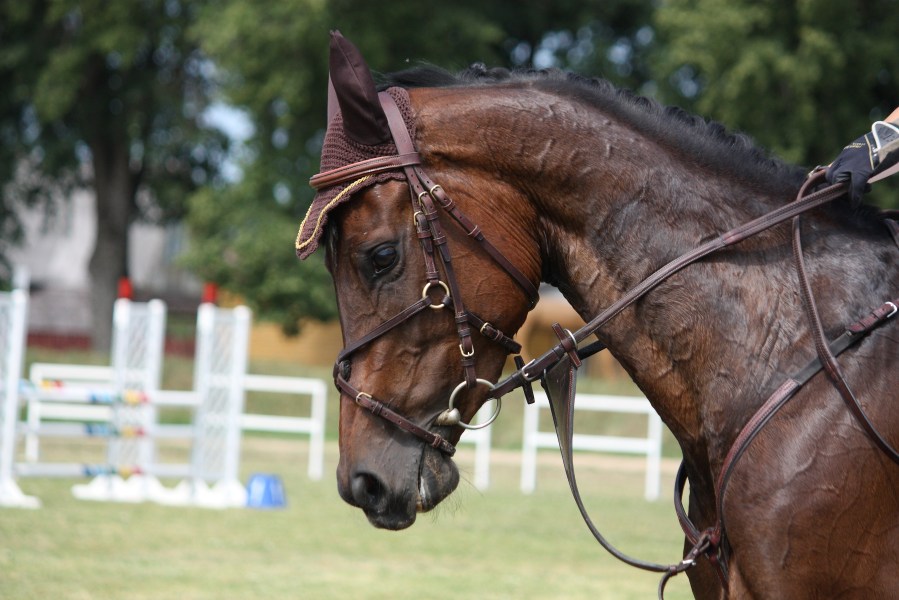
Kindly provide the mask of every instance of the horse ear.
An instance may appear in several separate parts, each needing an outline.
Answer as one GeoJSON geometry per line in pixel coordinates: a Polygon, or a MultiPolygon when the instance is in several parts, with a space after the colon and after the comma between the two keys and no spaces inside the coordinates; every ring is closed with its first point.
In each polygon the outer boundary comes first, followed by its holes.
{"type": "MultiPolygon", "coordinates": [[[[329,61],[330,77],[329,87],[333,89],[342,114],[344,131],[349,138],[363,145],[376,145],[388,142],[392,139],[386,117],[380,105],[375,85],[369,69],[357,48],[337,31],[332,31],[330,42],[330,57],[329,61]]],[[[337,107],[329,106],[329,117],[337,107]]],[[[329,96],[329,105],[333,102],[329,96]]]]}
{"type": "Polygon", "coordinates": [[[330,75],[329,74],[328,83],[327,112],[327,123],[330,124],[334,117],[339,111],[339,104],[330,75]]]}

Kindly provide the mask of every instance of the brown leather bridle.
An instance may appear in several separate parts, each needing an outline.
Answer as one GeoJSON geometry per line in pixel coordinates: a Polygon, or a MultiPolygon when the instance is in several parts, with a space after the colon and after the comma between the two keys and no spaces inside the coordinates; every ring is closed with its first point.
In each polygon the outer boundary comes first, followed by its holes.
{"type": "Polygon", "coordinates": [[[485,425],[497,417],[501,397],[520,386],[529,404],[534,401],[531,383],[539,379],[548,390],[547,380],[553,377],[567,381],[566,398],[550,398],[564,465],[575,500],[588,527],[602,546],[617,558],[637,568],[664,573],[658,590],[661,598],[669,578],[694,566],[699,555],[709,558],[727,590],[726,556],[723,549],[724,529],[724,499],[727,485],[741,456],[764,425],[812,377],[824,369],[851,411],[874,444],[898,464],[899,454],[876,430],[853,395],[834,358],[897,314],[898,297],[885,301],[859,320],[847,326],[845,334],[830,342],[826,340],[802,259],[800,215],[845,195],[845,183],[810,191],[823,184],[823,171],[814,171],[800,190],[796,200],[720,235],[664,265],[575,332],[552,326],[560,343],[525,365],[519,355],[521,345],[464,307],[447,242],[439,220],[438,206],[452,217],[524,291],[532,308],[538,298],[537,288],[484,236],[482,232],[422,170],[421,161],[394,99],[384,91],[378,95],[399,154],[365,160],[316,175],[309,182],[316,189],[352,182],[351,189],[361,180],[386,171],[403,170],[410,188],[413,216],[425,263],[425,284],[420,299],[357,340],[350,343],[339,353],[334,369],[335,385],[359,405],[452,457],[456,448],[439,434],[399,414],[380,401],[349,383],[350,357],[355,352],[428,308],[438,309],[453,306],[465,379],[450,396],[449,407],[432,420],[439,426],[477,427],[464,423],[453,404],[456,393],[479,384],[491,386],[490,397],[497,400],[497,410],[485,425]],[[579,346],[615,317],[679,270],[713,253],[736,244],[792,218],[793,222],[793,245],[801,291],[818,357],[782,384],[744,426],[726,456],[716,482],[717,518],[715,525],[700,532],[690,521],[680,500],[688,480],[682,463],[675,485],[675,509],[687,539],[694,545],[681,562],[670,565],[650,563],[629,557],[609,544],[592,522],[582,502],[575,479],[571,457],[571,428],[560,421],[573,419],[575,375],[582,359],[605,349],[601,342],[579,346]],[[515,356],[517,370],[496,385],[476,376],[471,326],[515,356]],[[445,295],[436,305],[430,293],[441,288],[445,295]],[[438,264],[442,265],[446,283],[440,279],[438,264]]]}
{"type": "Polygon", "coordinates": [[[515,355],[519,368],[523,363],[519,355],[522,346],[494,326],[466,309],[461,294],[446,236],[440,223],[438,207],[451,216],[523,290],[532,308],[538,300],[537,287],[487,239],[479,227],[465,215],[439,185],[435,184],[422,169],[420,159],[395,100],[389,93],[381,92],[379,99],[386,116],[398,153],[394,156],[373,158],[315,175],[310,181],[312,187],[319,189],[343,183],[355,182],[382,172],[402,170],[409,185],[414,223],[424,258],[425,274],[421,298],[358,339],[347,344],[337,357],[334,369],[334,380],[337,387],[358,405],[450,456],[454,455],[455,447],[441,435],[401,415],[370,394],[358,389],[349,382],[352,354],[427,309],[453,308],[464,379],[450,396],[448,408],[437,416],[434,422],[439,426],[484,427],[497,417],[500,406],[498,396],[496,410],[488,421],[475,426],[463,423],[459,409],[454,406],[455,397],[461,390],[483,385],[493,388],[494,383],[477,377],[472,327],[482,336],[502,346],[507,352],[515,355]],[[436,304],[432,295],[441,291],[444,296],[436,304]],[[444,282],[437,264],[442,267],[444,282]]]}

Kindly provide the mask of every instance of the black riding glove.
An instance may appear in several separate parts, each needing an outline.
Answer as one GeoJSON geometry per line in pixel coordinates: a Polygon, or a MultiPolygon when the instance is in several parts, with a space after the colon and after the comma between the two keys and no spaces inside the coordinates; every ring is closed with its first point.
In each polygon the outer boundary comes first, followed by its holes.
{"type": "Polygon", "coordinates": [[[840,154],[827,169],[825,175],[829,184],[849,181],[848,193],[852,207],[858,206],[864,194],[871,189],[868,181],[871,177],[895,164],[899,159],[899,126],[881,121],[877,121],[872,126],[872,130],[846,146],[840,154]]]}

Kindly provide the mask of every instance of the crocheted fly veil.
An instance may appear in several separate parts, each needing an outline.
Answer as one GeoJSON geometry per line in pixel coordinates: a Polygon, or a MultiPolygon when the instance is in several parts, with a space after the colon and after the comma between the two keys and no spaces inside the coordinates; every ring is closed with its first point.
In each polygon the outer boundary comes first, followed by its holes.
{"type": "MultiPolygon", "coordinates": [[[[369,70],[357,48],[336,31],[331,33],[329,66],[330,76],[328,107],[328,123],[321,156],[320,176],[327,173],[364,160],[399,154],[394,143],[369,70]]],[[[403,170],[399,169],[365,175],[353,180],[317,188],[317,193],[300,227],[296,241],[296,254],[301,259],[305,259],[317,249],[330,212],[366,187],[390,180],[406,180],[403,170]]],[[[413,140],[415,133],[408,93],[401,88],[391,88],[386,91],[394,98],[413,140]]]]}

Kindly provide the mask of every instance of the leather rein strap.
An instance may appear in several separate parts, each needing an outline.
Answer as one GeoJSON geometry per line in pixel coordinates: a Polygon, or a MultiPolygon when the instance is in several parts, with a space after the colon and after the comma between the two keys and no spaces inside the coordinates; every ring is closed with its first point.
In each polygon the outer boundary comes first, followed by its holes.
{"type": "MultiPolygon", "coordinates": [[[[694,566],[699,555],[705,555],[716,568],[726,592],[726,561],[722,548],[725,490],[738,461],[760,430],[803,384],[824,368],[857,420],[879,448],[899,464],[899,454],[883,439],[865,415],[846,382],[834,358],[896,314],[899,298],[884,303],[864,318],[849,326],[842,336],[828,344],[825,339],[802,259],[799,215],[845,195],[845,184],[834,185],[806,194],[807,190],[821,183],[823,171],[814,172],[801,189],[795,201],[722,234],[662,266],[574,333],[553,325],[560,343],[526,365],[516,356],[517,371],[492,387],[491,396],[497,399],[521,386],[529,403],[533,402],[532,381],[545,378],[551,370],[556,377],[568,377],[565,397],[554,411],[565,468],[574,499],[594,537],[615,557],[638,568],[664,573],[658,589],[661,599],[668,579],[694,566]],[[580,348],[579,344],[597,333],[602,326],[674,274],[702,258],[746,239],[793,218],[793,241],[801,289],[818,357],[779,387],[742,429],[725,459],[716,482],[717,524],[701,532],[688,519],[681,499],[688,478],[682,464],[675,483],[675,506],[680,524],[693,547],[679,564],[665,565],[643,562],[623,554],[608,543],[594,526],[582,502],[574,475],[571,452],[571,426],[563,437],[558,420],[573,418],[576,372],[580,359],[605,349],[599,341],[580,348]],[[571,363],[564,374],[552,370],[566,359],[571,363]]],[[[514,340],[464,308],[445,237],[438,216],[438,206],[451,216],[523,289],[532,308],[538,299],[537,288],[485,238],[482,232],[422,170],[420,159],[393,98],[384,92],[379,94],[399,155],[365,160],[314,176],[309,182],[317,189],[353,181],[381,172],[402,170],[407,178],[412,200],[413,217],[425,260],[426,282],[420,299],[357,340],[347,344],[339,354],[333,371],[336,386],[359,405],[452,457],[456,448],[440,435],[393,411],[384,403],[350,385],[350,355],[428,308],[454,308],[466,386],[470,388],[477,383],[470,326],[474,325],[481,334],[517,356],[521,347],[514,340]],[[435,304],[429,291],[440,287],[446,292],[439,304],[435,304]],[[442,266],[448,283],[439,279],[438,261],[442,266]]]]}
{"type": "MultiPolygon", "coordinates": [[[[778,411],[790,400],[801,387],[824,368],[821,358],[815,358],[800,371],[783,382],[771,395],[743,427],[731,446],[722,464],[715,486],[717,509],[717,519],[715,525],[701,532],[691,522],[683,505],[682,497],[688,480],[684,463],[680,465],[675,481],[674,507],[685,537],[693,544],[691,568],[695,563],[695,558],[700,554],[705,555],[713,564],[725,589],[727,584],[727,572],[726,557],[723,551],[722,542],[725,536],[725,499],[728,484],[739,460],[757,435],[778,411]]],[[[891,318],[897,313],[898,298],[887,301],[867,315],[845,328],[844,333],[827,345],[827,352],[831,357],[835,357],[859,342],[868,334],[891,318]]],[[[851,411],[856,418],[864,421],[863,427],[870,436],[873,431],[875,443],[895,461],[895,451],[885,443],[887,450],[875,441],[882,439],[858,405],[858,412],[851,411]]],[[[659,595],[661,599],[667,580],[678,572],[668,572],[660,583],[659,595]]]]}
{"type": "MultiPolygon", "coordinates": [[[[427,309],[451,308],[454,312],[466,388],[474,388],[478,381],[475,369],[475,353],[472,338],[472,326],[482,336],[502,346],[508,353],[518,355],[521,349],[519,344],[492,325],[464,308],[445,233],[440,223],[438,207],[450,215],[523,290],[531,308],[536,304],[538,293],[536,286],[525,276],[486,238],[481,230],[460,210],[439,185],[434,184],[421,168],[421,161],[395,100],[384,91],[378,95],[399,155],[369,159],[316,175],[309,182],[317,189],[353,181],[382,172],[402,170],[409,184],[414,222],[425,262],[425,283],[421,298],[358,339],[347,344],[339,354],[334,369],[334,381],[339,390],[353,399],[358,406],[389,422],[449,456],[455,454],[455,448],[447,439],[389,408],[388,404],[357,388],[349,382],[352,354],[427,309]],[[436,304],[432,296],[436,292],[443,291],[443,297],[436,304]],[[441,279],[438,264],[442,267],[446,282],[441,279]]],[[[517,356],[519,365],[524,363],[517,356]]]]}
{"type": "MultiPolygon", "coordinates": [[[[572,334],[574,341],[578,344],[592,336],[609,321],[672,275],[689,265],[715,252],[731,246],[796,216],[832,201],[845,193],[845,184],[837,184],[809,194],[738,227],[730,230],[667,263],[628,291],[618,300],[572,334]]],[[[555,365],[567,352],[561,343],[509,376],[494,387],[494,395],[501,396],[521,386],[539,379],[545,371],[555,365]]]]}
{"type": "MultiPolygon", "coordinates": [[[[877,447],[899,466],[899,453],[882,436],[868,418],[848,384],[828,345],[804,263],[801,239],[801,220],[799,215],[793,218],[793,248],[800,288],[807,316],[812,333],[818,359],[851,413],[877,447]]],[[[893,315],[896,309],[896,301],[888,302],[871,313],[875,315],[879,313],[893,315]],[[888,310],[892,305],[892,313],[888,310]]],[[[815,178],[810,178],[806,185],[810,184],[815,178]]],[[[862,327],[858,323],[855,327],[862,327]]]]}
{"type": "MultiPolygon", "coordinates": [[[[726,558],[722,550],[724,505],[726,487],[737,462],[753,439],[769,420],[799,389],[829,362],[836,366],[834,357],[861,340],[864,336],[896,314],[899,298],[885,302],[867,316],[846,328],[846,333],[827,345],[817,314],[802,260],[797,218],[803,213],[843,195],[845,191],[844,185],[835,185],[810,194],[805,192],[821,181],[824,172],[816,172],[806,181],[794,202],[726,233],[668,263],[632,289],[574,334],[553,326],[560,343],[495,386],[494,395],[498,396],[538,378],[543,379],[567,357],[571,362],[565,374],[553,373],[555,377],[569,377],[565,395],[553,409],[564,465],[574,499],[589,529],[600,544],[618,559],[637,568],[664,573],[657,590],[661,599],[668,579],[695,566],[698,556],[705,555],[715,568],[726,591],[727,579],[726,558]],[[673,274],[711,253],[736,243],[787,220],[794,219],[794,250],[806,307],[816,342],[818,357],[799,373],[782,384],[744,427],[725,459],[716,484],[718,520],[715,525],[701,532],[691,523],[683,508],[681,498],[687,479],[682,463],[675,489],[675,505],[679,520],[687,538],[693,546],[681,562],[667,566],[638,560],[621,553],[604,538],[593,523],[582,502],[574,474],[571,452],[572,426],[560,425],[560,419],[573,417],[576,371],[581,359],[604,348],[597,342],[580,349],[576,343],[598,332],[600,327],[673,274]]],[[[841,382],[837,386],[851,411],[878,446],[899,463],[899,455],[886,443],[866,417],[836,367],[831,366],[827,374],[841,382]]]]}

